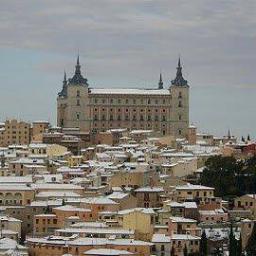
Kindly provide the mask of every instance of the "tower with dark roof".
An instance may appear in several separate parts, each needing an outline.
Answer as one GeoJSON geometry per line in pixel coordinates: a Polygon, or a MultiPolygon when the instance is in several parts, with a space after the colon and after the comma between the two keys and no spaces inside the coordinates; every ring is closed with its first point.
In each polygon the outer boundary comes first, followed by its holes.
{"type": "Polygon", "coordinates": [[[61,92],[58,93],[58,96],[66,97],[67,95],[67,84],[66,73],[64,70],[64,76],[62,88],[61,92]]]}
{"type": "Polygon", "coordinates": [[[163,83],[162,79],[162,75],[160,72],[160,76],[158,85],[158,89],[163,89],[163,83]]]}
{"type": "Polygon", "coordinates": [[[180,57],[179,56],[178,63],[176,70],[176,76],[171,82],[171,84],[169,88],[172,98],[172,122],[173,130],[176,131],[175,134],[177,136],[183,136],[183,137],[188,134],[189,120],[189,86],[187,80],[185,80],[182,73],[182,69],[180,57]]]}
{"type": "Polygon", "coordinates": [[[89,130],[90,124],[89,107],[88,109],[89,99],[89,92],[87,79],[82,75],[81,70],[80,60],[78,55],[75,67],[75,71],[73,76],[67,80],[65,72],[64,77],[62,89],[58,96],[59,96],[57,101],[58,105],[58,110],[57,121],[59,126],[64,127],[75,127],[80,128],[83,130],[89,130]]]}
{"type": "Polygon", "coordinates": [[[79,57],[79,56],[78,54],[77,61],[75,68],[75,73],[71,79],[69,79],[69,84],[72,85],[81,85],[88,86],[88,84],[87,79],[82,76],[81,71],[81,67],[79,57]]]}
{"type": "Polygon", "coordinates": [[[171,81],[172,86],[173,85],[180,86],[188,86],[187,80],[184,79],[182,73],[182,68],[180,58],[179,56],[178,64],[177,68],[176,75],[175,79],[171,81]]]}

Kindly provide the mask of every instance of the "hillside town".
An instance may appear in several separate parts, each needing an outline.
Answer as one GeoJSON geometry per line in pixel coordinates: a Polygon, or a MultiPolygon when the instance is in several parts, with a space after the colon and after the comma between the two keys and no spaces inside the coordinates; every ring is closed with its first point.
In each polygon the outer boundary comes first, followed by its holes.
{"type": "Polygon", "coordinates": [[[139,256],[236,255],[254,255],[256,231],[255,225],[256,203],[255,184],[249,182],[255,182],[255,163],[256,143],[249,135],[241,138],[234,137],[229,130],[224,137],[216,137],[212,134],[200,133],[194,125],[189,126],[187,136],[183,138],[160,134],[151,130],[111,129],[95,133],[82,131],[78,128],[67,128],[55,127],[46,121],[37,121],[30,123],[17,120],[7,120],[0,125],[0,255],[63,256],[80,255],[93,256],[97,255],[102,256],[139,256]],[[235,178],[234,185],[225,186],[225,182],[231,182],[235,178]],[[235,181],[239,175],[239,183],[235,181]],[[238,172],[233,175],[232,170],[238,172]]]}

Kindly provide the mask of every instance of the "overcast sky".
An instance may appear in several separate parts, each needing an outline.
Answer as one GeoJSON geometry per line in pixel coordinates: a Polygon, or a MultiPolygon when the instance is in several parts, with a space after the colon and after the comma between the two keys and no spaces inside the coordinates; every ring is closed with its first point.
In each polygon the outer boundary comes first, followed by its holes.
{"type": "Polygon", "coordinates": [[[250,0],[213,0],[98,0],[9,0],[0,0],[0,103],[0,120],[14,117],[30,121],[45,119],[55,123],[56,115],[56,93],[61,89],[64,68],[69,76],[73,75],[76,57],[79,50],[83,74],[87,77],[91,87],[141,87],[152,88],[157,86],[160,69],[163,74],[164,84],[167,88],[175,75],[178,56],[181,55],[184,76],[189,82],[191,91],[191,121],[203,131],[223,134],[230,128],[237,136],[250,134],[256,137],[256,103],[255,99],[256,93],[255,73],[256,59],[256,0],[250,0]]]}

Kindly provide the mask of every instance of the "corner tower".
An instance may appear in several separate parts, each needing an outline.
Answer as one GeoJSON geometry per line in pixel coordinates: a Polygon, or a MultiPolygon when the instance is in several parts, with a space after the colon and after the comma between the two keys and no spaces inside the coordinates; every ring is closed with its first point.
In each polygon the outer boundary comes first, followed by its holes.
{"type": "Polygon", "coordinates": [[[175,79],[171,81],[171,84],[169,88],[171,94],[172,100],[172,108],[171,115],[173,135],[177,137],[186,137],[187,135],[189,123],[189,86],[187,80],[183,79],[182,68],[180,59],[179,57],[178,64],[175,79]]]}
{"type": "Polygon", "coordinates": [[[90,127],[89,94],[88,83],[87,79],[82,76],[81,71],[80,61],[78,55],[77,62],[75,68],[75,72],[72,78],[67,81],[66,77],[66,73],[64,73],[64,77],[62,89],[58,95],[57,102],[57,122],[58,126],[67,128],[70,127],[75,127],[79,128],[83,131],[89,131],[90,127]]]}

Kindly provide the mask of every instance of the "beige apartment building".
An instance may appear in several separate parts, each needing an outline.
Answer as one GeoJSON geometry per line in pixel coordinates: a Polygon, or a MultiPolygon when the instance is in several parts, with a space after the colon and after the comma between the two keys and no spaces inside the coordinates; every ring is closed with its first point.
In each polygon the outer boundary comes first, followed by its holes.
{"type": "Polygon", "coordinates": [[[42,136],[46,129],[49,128],[49,122],[45,121],[36,121],[31,124],[31,123],[15,120],[17,119],[9,119],[11,120],[7,120],[3,123],[0,123],[0,145],[1,147],[5,147],[11,145],[28,145],[31,141],[32,140],[38,142],[42,142],[42,136]]]}
{"type": "Polygon", "coordinates": [[[47,121],[35,121],[33,122],[32,131],[32,141],[41,142],[42,142],[43,137],[43,133],[49,128],[49,122],[47,121]]]}
{"type": "Polygon", "coordinates": [[[179,137],[186,136],[189,122],[189,87],[187,82],[183,77],[181,64],[179,60],[175,79],[171,83],[168,89],[163,88],[162,76],[160,74],[160,80],[157,89],[128,89],[90,88],[86,78],[82,76],[80,68],[79,57],[78,57],[74,76],[70,79],[66,80],[66,73],[64,76],[63,87],[57,98],[57,120],[58,126],[65,127],[77,127],[84,131],[97,132],[115,128],[121,128],[125,127],[129,130],[153,130],[159,132],[163,135],[173,135],[179,137]]]}
{"type": "Polygon", "coordinates": [[[0,133],[0,146],[6,146],[14,144],[17,145],[25,145],[29,144],[30,140],[30,124],[22,121],[18,121],[14,119],[15,120],[6,120],[6,121],[2,126],[0,133]]]}

